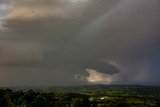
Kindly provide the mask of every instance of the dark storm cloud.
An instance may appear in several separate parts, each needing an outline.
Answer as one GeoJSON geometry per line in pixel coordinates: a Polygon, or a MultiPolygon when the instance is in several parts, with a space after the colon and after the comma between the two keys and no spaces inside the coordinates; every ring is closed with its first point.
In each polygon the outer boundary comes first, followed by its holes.
{"type": "Polygon", "coordinates": [[[83,84],[87,81],[92,83],[121,83],[152,84],[160,84],[157,75],[160,75],[159,70],[160,70],[159,65],[159,43],[160,39],[159,34],[160,20],[160,4],[158,0],[116,0],[74,0],[76,1],[68,0],[15,0],[6,3],[12,7],[7,10],[7,14],[3,18],[4,22],[0,24],[7,29],[0,31],[0,59],[1,57],[0,66],[1,75],[5,75],[5,78],[1,79],[3,85],[44,85],[60,84],[58,85],[71,84],[83,84]],[[23,78],[17,78],[18,75],[23,78]],[[30,79],[26,78],[30,76],[30,79]]]}

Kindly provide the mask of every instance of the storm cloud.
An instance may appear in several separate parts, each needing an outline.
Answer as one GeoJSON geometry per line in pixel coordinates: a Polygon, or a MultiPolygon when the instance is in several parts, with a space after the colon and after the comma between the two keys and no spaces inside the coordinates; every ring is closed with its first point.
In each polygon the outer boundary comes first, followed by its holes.
{"type": "Polygon", "coordinates": [[[0,3],[0,86],[21,85],[63,85],[86,84],[102,83],[107,84],[139,84],[160,85],[160,79],[159,81],[160,71],[160,30],[159,32],[160,24],[160,4],[159,0],[1,0],[0,3]]]}

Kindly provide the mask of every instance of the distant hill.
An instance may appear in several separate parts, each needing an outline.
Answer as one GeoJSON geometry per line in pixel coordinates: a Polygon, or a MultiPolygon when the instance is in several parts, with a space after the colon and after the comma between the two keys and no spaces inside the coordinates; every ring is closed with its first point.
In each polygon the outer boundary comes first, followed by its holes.
{"type": "Polygon", "coordinates": [[[117,89],[115,90],[130,89],[160,89],[160,86],[153,86],[137,85],[108,85],[100,84],[96,84],[94,85],[85,85],[69,86],[21,86],[5,87],[2,88],[9,88],[15,90],[27,90],[31,89],[36,90],[40,90],[48,92],[48,91],[51,92],[64,92],[75,93],[79,93],[91,91],[100,91],[113,90],[117,89]]]}

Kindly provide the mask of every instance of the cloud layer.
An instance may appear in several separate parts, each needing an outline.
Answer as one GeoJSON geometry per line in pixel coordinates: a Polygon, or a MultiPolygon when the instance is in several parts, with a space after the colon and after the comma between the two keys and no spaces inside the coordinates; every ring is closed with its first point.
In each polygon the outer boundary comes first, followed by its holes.
{"type": "Polygon", "coordinates": [[[66,85],[96,83],[113,84],[141,84],[160,85],[159,74],[160,76],[160,50],[160,30],[159,32],[160,24],[160,4],[159,0],[84,0],[1,0],[0,5],[0,62],[0,86],[9,85],[66,85]]]}

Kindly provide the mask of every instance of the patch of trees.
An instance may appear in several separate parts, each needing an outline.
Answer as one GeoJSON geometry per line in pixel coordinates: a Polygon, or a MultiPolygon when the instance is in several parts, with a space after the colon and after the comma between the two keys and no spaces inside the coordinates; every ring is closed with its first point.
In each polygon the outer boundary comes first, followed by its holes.
{"type": "Polygon", "coordinates": [[[8,89],[0,89],[0,107],[134,107],[132,106],[141,107],[159,107],[160,103],[160,90],[141,90],[131,89],[119,90],[113,89],[115,90],[110,90],[104,91],[104,90],[100,92],[100,90],[96,91],[93,92],[96,94],[91,95],[90,93],[86,94],[78,93],[53,93],[52,91],[32,90],[28,90],[24,91],[20,90],[16,91],[6,88],[8,89]],[[99,92],[99,96],[98,94],[99,92]]]}
{"type": "Polygon", "coordinates": [[[0,89],[0,107],[53,107],[55,103],[55,94],[50,92],[50,93],[41,92],[37,92],[33,90],[23,91],[14,91],[10,89],[0,89]]]}
{"type": "Polygon", "coordinates": [[[55,95],[54,93],[50,92],[46,92],[30,90],[24,91],[14,91],[10,89],[0,89],[0,107],[90,107],[89,96],[76,93],[68,93],[61,95],[55,95]]]}

